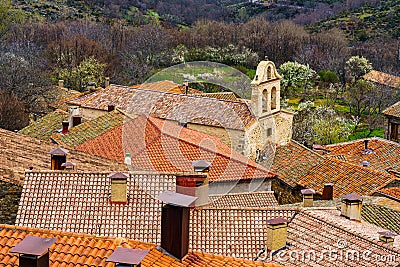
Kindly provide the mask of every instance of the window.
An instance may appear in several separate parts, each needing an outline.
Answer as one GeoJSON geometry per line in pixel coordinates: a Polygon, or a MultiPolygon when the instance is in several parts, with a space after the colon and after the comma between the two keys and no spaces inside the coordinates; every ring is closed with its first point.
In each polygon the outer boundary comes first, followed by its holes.
{"type": "Polygon", "coordinates": [[[267,71],[267,78],[269,81],[272,77],[272,70],[271,66],[268,66],[267,71]]]}
{"type": "Polygon", "coordinates": [[[277,100],[276,91],[276,87],[273,87],[271,91],[271,110],[273,110],[277,108],[277,102],[276,104],[277,100]]]}
{"type": "Polygon", "coordinates": [[[271,136],[272,134],[272,128],[267,128],[267,137],[271,136]]]}
{"type": "Polygon", "coordinates": [[[262,107],[263,112],[267,112],[268,110],[268,102],[269,98],[268,95],[268,91],[265,89],[263,92],[262,107]]]}

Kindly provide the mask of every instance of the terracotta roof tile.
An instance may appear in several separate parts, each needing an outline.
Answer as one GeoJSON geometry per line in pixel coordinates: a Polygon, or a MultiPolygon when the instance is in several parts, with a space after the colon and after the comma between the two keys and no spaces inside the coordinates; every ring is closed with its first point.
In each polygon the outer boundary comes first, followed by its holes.
{"type": "Polygon", "coordinates": [[[382,195],[388,196],[392,198],[398,200],[396,201],[400,201],[400,187],[391,187],[389,188],[384,188],[380,190],[379,189],[379,193],[384,194],[382,195]]]}
{"type": "Polygon", "coordinates": [[[62,128],[62,121],[67,120],[69,115],[68,113],[62,110],[57,110],[50,113],[38,120],[30,123],[29,125],[22,129],[17,133],[19,133],[43,140],[50,140],[53,133],[62,128]]]}
{"type": "Polygon", "coordinates": [[[256,120],[255,116],[253,115],[249,106],[244,102],[240,102],[226,101],[213,98],[204,98],[199,96],[176,94],[115,85],[112,85],[106,88],[72,100],[67,103],[83,107],[102,110],[107,110],[108,104],[112,103],[123,110],[131,114],[143,114],[169,120],[180,121],[216,126],[232,129],[242,130],[253,124],[256,120]],[[209,115],[212,114],[212,119],[209,115]]]}
{"type": "Polygon", "coordinates": [[[383,111],[382,112],[383,114],[388,116],[397,117],[397,118],[400,117],[400,102],[398,102],[394,104],[383,111]]]}
{"type": "Polygon", "coordinates": [[[400,86],[400,77],[381,72],[374,70],[371,71],[363,76],[363,78],[369,81],[383,85],[389,86],[395,88],[399,88],[400,86]]]}
{"type": "MultiPolygon", "coordinates": [[[[165,81],[161,81],[152,83],[146,83],[133,86],[130,87],[137,89],[156,91],[172,93],[177,94],[184,94],[186,93],[186,89],[184,86],[180,85],[168,80],[163,80],[165,81]]],[[[204,94],[203,92],[192,88],[188,88],[188,94],[204,94]]]]}
{"type": "Polygon", "coordinates": [[[219,92],[215,93],[207,93],[199,94],[199,96],[207,97],[212,98],[214,98],[222,100],[226,100],[238,102],[240,101],[233,92],[219,92]]]}
{"type": "Polygon", "coordinates": [[[218,195],[210,195],[209,198],[211,203],[209,207],[220,208],[230,208],[249,207],[260,208],[278,206],[278,203],[274,195],[274,191],[268,191],[264,192],[256,192],[234,193],[218,195]]]}
{"type": "MultiPolygon", "coordinates": [[[[40,169],[50,169],[50,156],[49,151],[58,145],[24,135],[0,129],[0,179],[4,181],[10,182],[18,185],[22,185],[24,178],[24,173],[31,165],[35,170],[40,169]]],[[[67,160],[76,163],[78,170],[80,169],[96,171],[101,170],[125,170],[128,168],[121,163],[92,155],[79,151],[71,149],[67,156],[67,160]]]]}
{"type": "Polygon", "coordinates": [[[125,125],[115,127],[109,131],[97,137],[87,141],[77,146],[76,149],[92,154],[119,161],[124,163],[124,155],[129,152],[131,155],[132,165],[143,170],[148,170],[160,172],[189,172],[193,171],[192,162],[200,159],[209,161],[212,164],[210,169],[209,176],[209,181],[236,180],[243,180],[257,178],[271,178],[276,175],[224,144],[219,138],[187,128],[179,126],[175,123],[151,117],[139,116],[138,118],[126,121],[125,125]]]}
{"type": "Polygon", "coordinates": [[[106,260],[117,247],[151,250],[142,261],[142,266],[146,267],[155,266],[169,267],[190,266],[200,267],[213,266],[217,267],[221,266],[246,266],[250,267],[257,266],[273,267],[279,265],[271,264],[264,264],[227,257],[223,257],[209,254],[191,252],[180,262],[162,253],[156,249],[156,245],[129,239],[102,237],[91,235],[57,231],[30,228],[6,225],[0,225],[0,243],[2,248],[0,251],[0,261],[3,266],[18,266],[18,254],[9,251],[27,236],[36,236],[46,238],[57,238],[56,243],[51,246],[49,250],[50,262],[50,267],[79,266],[102,266],[113,267],[114,263],[107,263],[106,260]]]}
{"type": "Polygon", "coordinates": [[[362,210],[362,218],[369,223],[377,225],[383,228],[400,234],[400,212],[387,207],[384,207],[376,205],[363,205],[362,210]]]}

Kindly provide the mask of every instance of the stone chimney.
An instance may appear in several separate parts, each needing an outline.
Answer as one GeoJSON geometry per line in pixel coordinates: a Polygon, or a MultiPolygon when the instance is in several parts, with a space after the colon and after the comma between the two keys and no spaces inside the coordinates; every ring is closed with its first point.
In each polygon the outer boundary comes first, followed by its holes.
{"type": "Polygon", "coordinates": [[[378,232],[379,236],[379,240],[384,243],[387,244],[392,245],[394,243],[394,239],[397,235],[397,234],[390,232],[386,231],[388,232],[378,232]]]}
{"type": "Polygon", "coordinates": [[[114,204],[127,204],[128,200],[127,195],[127,183],[128,175],[120,172],[118,173],[110,174],[109,177],[111,180],[111,193],[110,202],[114,204]]]}
{"type": "Polygon", "coordinates": [[[35,236],[26,236],[23,240],[10,250],[11,253],[19,253],[19,267],[49,267],[49,248],[58,240],[55,238],[43,238],[35,236]]]}
{"type": "Polygon", "coordinates": [[[341,213],[341,215],[351,220],[356,221],[361,221],[362,201],[363,198],[359,195],[355,193],[353,193],[346,195],[342,196],[341,213]]]}
{"type": "Polygon", "coordinates": [[[61,164],[66,163],[66,159],[68,152],[68,150],[67,149],[59,148],[53,148],[55,149],[51,149],[49,153],[50,153],[51,157],[51,170],[64,170],[64,168],[61,164]]]}
{"type": "Polygon", "coordinates": [[[303,207],[313,207],[313,196],[315,193],[315,191],[311,189],[302,189],[301,192],[303,196],[303,207]]]}
{"type": "Polygon", "coordinates": [[[64,80],[59,80],[58,83],[58,87],[63,88],[64,88],[64,80]]]}
{"type": "Polygon", "coordinates": [[[197,198],[193,206],[197,207],[207,205],[209,202],[208,195],[209,187],[208,180],[208,176],[206,172],[200,172],[197,174],[180,174],[176,175],[176,192],[182,194],[192,196],[197,198]]]}
{"type": "Polygon", "coordinates": [[[267,221],[267,250],[270,251],[275,251],[286,247],[287,237],[287,226],[288,220],[287,220],[283,218],[279,217],[267,221]]]}
{"type": "Polygon", "coordinates": [[[156,198],[164,203],[162,208],[161,223],[161,249],[164,250],[180,260],[187,255],[189,248],[189,233],[190,211],[190,207],[198,198],[169,191],[165,191],[158,196],[156,198]]]}
{"type": "Polygon", "coordinates": [[[105,88],[107,88],[110,84],[110,77],[106,77],[105,80],[105,88]]]}
{"type": "Polygon", "coordinates": [[[114,252],[110,255],[106,261],[106,262],[110,262],[115,263],[115,266],[126,267],[140,267],[143,260],[150,251],[148,250],[137,249],[127,248],[117,247],[114,252]]]}
{"type": "Polygon", "coordinates": [[[332,200],[333,198],[333,188],[334,184],[332,183],[327,183],[326,185],[325,183],[323,190],[321,199],[324,200],[332,200]]]}
{"type": "Polygon", "coordinates": [[[67,121],[62,121],[62,129],[61,133],[65,135],[66,134],[68,134],[69,130],[69,122],[67,121]]]}

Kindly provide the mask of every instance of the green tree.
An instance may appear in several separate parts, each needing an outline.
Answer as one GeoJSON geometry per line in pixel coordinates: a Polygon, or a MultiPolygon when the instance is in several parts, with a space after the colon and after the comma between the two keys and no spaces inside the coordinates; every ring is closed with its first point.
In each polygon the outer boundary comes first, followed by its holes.
{"type": "Polygon", "coordinates": [[[365,57],[353,56],[346,61],[345,68],[346,81],[352,83],[356,82],[359,79],[364,75],[371,71],[373,69],[371,63],[365,57]]]}
{"type": "Polygon", "coordinates": [[[281,86],[282,86],[281,94],[283,98],[290,96],[294,92],[298,89],[303,89],[305,96],[307,93],[307,89],[309,88],[311,80],[316,76],[316,72],[309,67],[308,65],[304,65],[297,62],[288,61],[279,67],[279,71],[282,76],[281,86]]]}
{"type": "Polygon", "coordinates": [[[66,83],[71,89],[80,90],[84,90],[86,86],[89,82],[94,82],[98,85],[103,81],[105,66],[106,68],[106,64],[101,63],[92,56],[83,60],[78,66],[74,67],[71,71],[67,69],[61,69],[58,74],[58,79],[63,79],[66,83]]]}
{"type": "Polygon", "coordinates": [[[11,0],[1,0],[0,3],[0,38],[4,37],[12,24],[17,23],[23,21],[24,17],[24,16],[23,12],[19,10],[13,9],[11,4],[11,0]]]}

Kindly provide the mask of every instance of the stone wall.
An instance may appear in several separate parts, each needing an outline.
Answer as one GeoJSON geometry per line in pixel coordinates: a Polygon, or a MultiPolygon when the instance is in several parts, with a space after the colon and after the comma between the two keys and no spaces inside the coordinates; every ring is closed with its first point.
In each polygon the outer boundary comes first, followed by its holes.
{"type": "Polygon", "coordinates": [[[271,179],[253,179],[249,181],[233,181],[217,182],[213,182],[209,184],[209,194],[211,195],[218,194],[235,193],[256,192],[260,192],[271,191],[271,179]]]}
{"type": "Polygon", "coordinates": [[[81,114],[83,118],[91,120],[91,119],[95,119],[107,113],[107,111],[103,110],[92,109],[88,108],[80,107],[80,114],[81,114]]]}
{"type": "Polygon", "coordinates": [[[11,224],[11,225],[15,224],[16,217],[18,210],[19,201],[21,196],[22,187],[8,183],[0,180],[0,223],[3,224],[11,224]]]}
{"type": "Polygon", "coordinates": [[[276,199],[277,199],[280,205],[285,204],[289,204],[301,202],[303,201],[303,198],[299,188],[293,188],[286,184],[282,181],[278,179],[274,179],[272,182],[272,191],[274,191],[276,199]]]}

